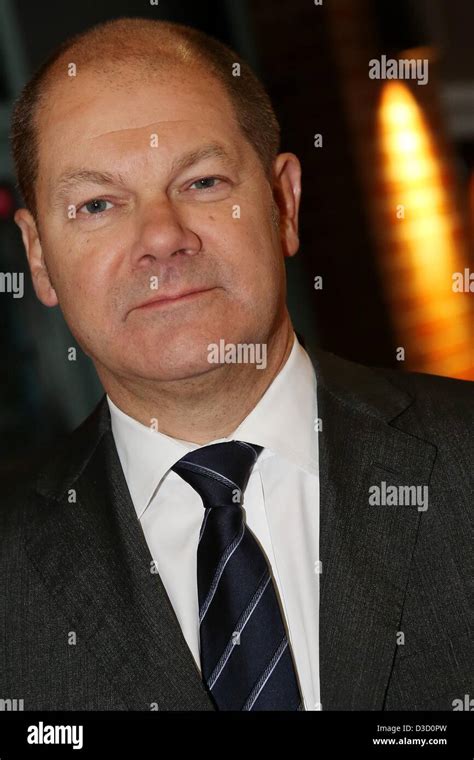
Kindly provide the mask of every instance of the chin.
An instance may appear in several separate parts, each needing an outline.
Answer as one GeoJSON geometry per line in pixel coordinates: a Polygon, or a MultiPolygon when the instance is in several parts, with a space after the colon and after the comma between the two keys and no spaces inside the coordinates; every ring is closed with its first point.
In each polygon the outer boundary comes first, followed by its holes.
{"type": "Polygon", "coordinates": [[[170,364],[162,361],[161,362],[149,363],[142,367],[137,368],[137,365],[128,368],[128,375],[138,376],[143,379],[162,383],[190,379],[201,376],[211,371],[215,368],[207,362],[197,362],[183,361],[179,364],[175,362],[170,364]]]}
{"type": "Polygon", "coordinates": [[[167,343],[154,340],[153,347],[141,345],[140,350],[136,352],[136,344],[133,352],[125,350],[117,359],[122,366],[123,373],[129,377],[136,377],[163,382],[178,380],[195,377],[207,373],[216,367],[208,361],[208,345],[213,340],[195,341],[187,339],[186,343],[167,343]]]}

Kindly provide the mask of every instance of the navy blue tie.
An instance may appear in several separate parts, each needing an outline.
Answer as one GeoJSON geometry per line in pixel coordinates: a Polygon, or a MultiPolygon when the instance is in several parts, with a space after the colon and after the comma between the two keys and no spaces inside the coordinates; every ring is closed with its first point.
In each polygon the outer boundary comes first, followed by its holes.
{"type": "Polygon", "coordinates": [[[262,448],[242,441],[232,441],[205,446],[187,454],[171,468],[195,489],[202,499],[205,512],[200,534],[197,555],[197,577],[199,605],[201,670],[204,684],[218,710],[275,710],[294,711],[303,709],[291,652],[274,586],[266,559],[256,539],[245,523],[242,499],[252,469],[262,448]]]}

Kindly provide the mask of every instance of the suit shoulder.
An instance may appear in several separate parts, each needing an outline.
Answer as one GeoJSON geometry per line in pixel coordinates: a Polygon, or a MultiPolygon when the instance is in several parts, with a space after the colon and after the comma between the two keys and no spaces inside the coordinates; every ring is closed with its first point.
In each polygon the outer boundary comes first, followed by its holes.
{"type": "Polygon", "coordinates": [[[377,367],[372,369],[377,373],[383,375],[398,387],[418,397],[451,400],[454,404],[457,400],[462,404],[474,402],[474,382],[472,381],[419,372],[410,372],[394,369],[389,369],[377,367]]]}
{"type": "Polygon", "coordinates": [[[399,369],[365,365],[341,357],[335,354],[319,349],[310,354],[319,381],[330,393],[346,403],[372,413],[379,413],[384,417],[393,412],[394,417],[409,408],[414,409],[421,415],[432,415],[472,422],[474,422],[474,382],[419,372],[409,372],[399,369]]]}
{"type": "Polygon", "coordinates": [[[471,425],[474,423],[474,382],[470,381],[418,372],[407,372],[391,369],[377,368],[373,371],[384,377],[394,386],[410,395],[417,410],[427,415],[471,425]]]}
{"type": "Polygon", "coordinates": [[[96,444],[107,424],[106,405],[100,402],[90,415],[73,431],[62,436],[55,441],[33,461],[31,460],[12,470],[4,469],[0,476],[1,485],[4,496],[0,510],[0,520],[11,519],[15,513],[21,513],[28,504],[38,498],[38,493],[46,495],[53,493],[70,474],[78,471],[85,462],[96,444]]]}

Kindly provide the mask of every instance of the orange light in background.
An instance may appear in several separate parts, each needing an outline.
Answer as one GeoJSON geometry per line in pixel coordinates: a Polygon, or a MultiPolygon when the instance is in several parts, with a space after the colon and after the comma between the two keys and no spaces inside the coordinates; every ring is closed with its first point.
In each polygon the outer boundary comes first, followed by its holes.
{"type": "Polygon", "coordinates": [[[389,81],[383,87],[377,127],[382,155],[383,208],[388,226],[383,232],[390,242],[382,262],[382,272],[399,345],[406,349],[406,369],[464,378],[474,378],[473,319],[469,292],[453,292],[453,272],[464,272],[467,262],[461,220],[455,208],[443,163],[418,104],[408,88],[399,81],[389,81]]]}
{"type": "Polygon", "coordinates": [[[469,180],[469,223],[470,245],[470,249],[474,251],[474,171],[472,171],[469,180]]]}

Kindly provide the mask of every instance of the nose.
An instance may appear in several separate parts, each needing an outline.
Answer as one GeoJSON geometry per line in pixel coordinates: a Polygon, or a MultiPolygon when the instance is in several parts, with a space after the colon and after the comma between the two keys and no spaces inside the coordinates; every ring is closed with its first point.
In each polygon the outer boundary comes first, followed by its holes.
{"type": "Polygon", "coordinates": [[[188,227],[182,215],[169,198],[165,198],[148,203],[146,207],[143,207],[137,217],[137,224],[136,241],[133,247],[133,267],[145,268],[158,261],[163,262],[178,258],[180,256],[190,256],[198,253],[202,246],[199,236],[188,227]]]}

